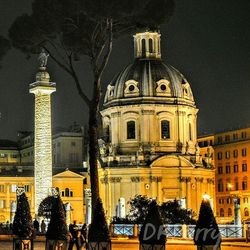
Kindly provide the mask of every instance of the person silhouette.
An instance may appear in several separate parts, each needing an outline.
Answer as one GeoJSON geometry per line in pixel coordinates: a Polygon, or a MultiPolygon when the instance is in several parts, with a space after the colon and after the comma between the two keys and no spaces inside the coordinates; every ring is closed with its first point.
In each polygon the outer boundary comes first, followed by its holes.
{"type": "Polygon", "coordinates": [[[73,250],[74,245],[76,245],[77,250],[80,250],[80,241],[79,243],[80,238],[80,234],[79,229],[77,225],[75,219],[72,225],[71,223],[69,226],[70,238],[71,238],[70,241],[68,250],[73,250]]]}

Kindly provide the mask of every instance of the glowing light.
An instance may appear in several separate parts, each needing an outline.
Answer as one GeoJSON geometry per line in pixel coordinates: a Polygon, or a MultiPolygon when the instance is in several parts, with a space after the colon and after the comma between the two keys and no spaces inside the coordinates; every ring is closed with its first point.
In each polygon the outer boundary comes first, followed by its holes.
{"type": "Polygon", "coordinates": [[[210,195],[209,195],[205,193],[202,197],[204,199],[202,200],[209,201],[210,199],[210,195]]]}

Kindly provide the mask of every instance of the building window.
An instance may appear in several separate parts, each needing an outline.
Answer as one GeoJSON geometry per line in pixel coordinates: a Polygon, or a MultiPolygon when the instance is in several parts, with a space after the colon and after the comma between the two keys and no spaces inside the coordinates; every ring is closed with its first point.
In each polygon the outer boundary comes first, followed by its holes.
{"type": "Polygon", "coordinates": [[[228,217],[231,217],[232,215],[232,209],[230,208],[228,208],[228,217]]]}
{"type": "Polygon", "coordinates": [[[224,167],[220,166],[218,168],[218,174],[223,174],[223,168],[224,167]]]}
{"type": "Polygon", "coordinates": [[[242,150],[242,155],[243,157],[247,155],[247,150],[248,149],[244,148],[242,150]]]}
{"type": "Polygon", "coordinates": [[[69,197],[70,192],[68,187],[67,189],[66,187],[65,192],[65,196],[68,197],[69,197]]]}
{"type": "Polygon", "coordinates": [[[239,134],[235,133],[233,135],[233,140],[238,140],[238,135],[239,134]]]}
{"type": "Polygon", "coordinates": [[[247,190],[247,177],[244,177],[243,181],[242,182],[242,190],[247,190]]]}
{"type": "Polygon", "coordinates": [[[218,140],[217,138],[218,144],[221,144],[223,140],[222,141],[222,136],[218,136],[218,140]]]}
{"type": "Polygon", "coordinates": [[[223,187],[223,183],[224,182],[220,181],[218,183],[218,192],[223,192],[224,188],[223,187]]]}
{"type": "Polygon", "coordinates": [[[245,208],[244,211],[244,215],[245,217],[249,217],[249,212],[248,208],[245,208]]]}
{"type": "Polygon", "coordinates": [[[220,217],[224,217],[224,209],[222,207],[220,210],[220,217]]]}
{"type": "Polygon", "coordinates": [[[247,134],[244,130],[241,134],[241,138],[244,139],[247,137],[247,134]]]}
{"type": "Polygon", "coordinates": [[[222,152],[218,152],[217,157],[218,160],[221,160],[222,158],[222,152]]]}
{"type": "Polygon", "coordinates": [[[236,158],[238,157],[238,150],[234,150],[233,153],[233,157],[236,158]]]}
{"type": "Polygon", "coordinates": [[[30,185],[24,185],[25,192],[30,192],[31,190],[30,189],[30,185]]]}
{"type": "Polygon", "coordinates": [[[0,200],[0,209],[2,209],[6,207],[6,201],[4,200],[0,200]]]}
{"type": "Polygon", "coordinates": [[[7,154],[1,153],[0,154],[0,158],[6,158],[7,156],[7,154]]]}
{"type": "Polygon", "coordinates": [[[4,185],[0,185],[0,192],[4,192],[4,185]]]}
{"type": "Polygon", "coordinates": [[[230,159],[230,151],[226,151],[225,154],[226,159],[230,159]]]}
{"type": "Polygon", "coordinates": [[[135,121],[128,121],[127,124],[127,139],[135,139],[135,121]]]}
{"type": "Polygon", "coordinates": [[[227,204],[232,204],[232,200],[229,196],[227,199],[227,204]]]}
{"type": "Polygon", "coordinates": [[[242,165],[242,171],[245,172],[247,171],[247,165],[248,164],[244,163],[242,165]]]}
{"type": "Polygon", "coordinates": [[[153,53],[153,41],[150,37],[149,42],[149,53],[153,53]]]}
{"type": "Polygon", "coordinates": [[[225,137],[225,141],[228,142],[230,141],[230,135],[226,135],[225,137]]]}
{"type": "Polygon", "coordinates": [[[11,187],[11,192],[15,193],[16,191],[17,185],[16,184],[12,184],[11,187]]]}
{"type": "Polygon", "coordinates": [[[193,136],[192,127],[191,123],[189,123],[189,140],[193,141],[191,140],[193,140],[193,136]]]}
{"type": "Polygon", "coordinates": [[[165,120],[161,121],[161,139],[169,139],[170,137],[170,125],[169,121],[165,120]]]}
{"type": "Polygon", "coordinates": [[[234,173],[237,173],[238,171],[238,165],[236,163],[234,166],[234,173]]]}
{"type": "Polygon", "coordinates": [[[219,204],[224,204],[224,199],[222,198],[219,199],[219,204]]]}
{"type": "Polygon", "coordinates": [[[145,57],[146,55],[146,43],[145,39],[142,39],[142,47],[141,51],[142,53],[142,57],[145,57]]]}
{"type": "Polygon", "coordinates": [[[243,200],[244,203],[248,203],[248,198],[246,197],[244,197],[243,200]]]}
{"type": "Polygon", "coordinates": [[[64,191],[63,190],[61,194],[63,198],[65,195],[64,191]]]}
{"type": "Polygon", "coordinates": [[[230,165],[227,165],[226,168],[226,173],[230,173],[230,165]]]}

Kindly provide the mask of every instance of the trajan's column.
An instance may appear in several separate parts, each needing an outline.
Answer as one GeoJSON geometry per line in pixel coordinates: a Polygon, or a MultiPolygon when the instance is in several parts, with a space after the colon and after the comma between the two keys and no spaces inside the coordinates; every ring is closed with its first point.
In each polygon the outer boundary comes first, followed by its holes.
{"type": "Polygon", "coordinates": [[[48,56],[43,49],[38,58],[40,67],[38,72],[36,75],[36,81],[30,84],[30,91],[28,92],[35,94],[35,122],[34,145],[34,163],[35,185],[35,212],[37,215],[40,202],[49,194],[49,190],[52,186],[52,152],[51,117],[51,94],[56,91],[56,84],[51,82],[50,81],[50,77],[46,69],[48,56]]]}

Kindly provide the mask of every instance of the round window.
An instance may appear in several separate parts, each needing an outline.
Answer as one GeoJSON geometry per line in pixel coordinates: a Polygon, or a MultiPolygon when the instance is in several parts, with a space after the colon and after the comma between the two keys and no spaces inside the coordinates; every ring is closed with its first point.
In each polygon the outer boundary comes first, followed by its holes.
{"type": "Polygon", "coordinates": [[[165,84],[162,84],[160,87],[160,88],[162,91],[166,91],[166,89],[167,89],[165,84]]]}
{"type": "Polygon", "coordinates": [[[135,89],[134,85],[130,85],[129,88],[130,93],[131,92],[135,90],[135,89]]]}

